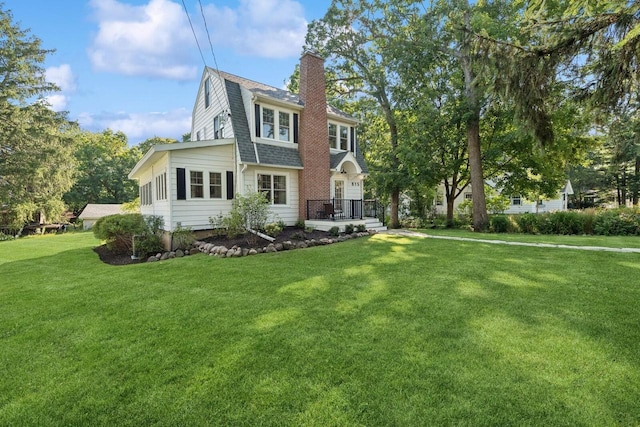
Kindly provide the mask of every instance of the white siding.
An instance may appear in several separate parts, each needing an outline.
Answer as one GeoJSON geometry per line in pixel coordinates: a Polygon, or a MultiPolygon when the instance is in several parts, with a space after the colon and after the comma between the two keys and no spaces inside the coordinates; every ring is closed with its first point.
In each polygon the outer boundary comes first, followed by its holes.
{"type": "Polygon", "coordinates": [[[298,170],[281,168],[273,168],[261,166],[251,166],[246,169],[243,176],[244,188],[238,188],[237,191],[242,190],[243,195],[249,192],[257,191],[257,174],[283,175],[287,177],[287,205],[271,205],[271,212],[277,216],[288,225],[294,225],[298,220],[298,195],[299,191],[298,180],[298,170]]]}
{"type": "MultiPolygon", "coordinates": [[[[222,79],[215,74],[209,73],[209,69],[205,69],[199,88],[193,112],[191,134],[192,140],[196,140],[197,132],[200,132],[202,139],[213,139],[214,135],[214,118],[224,111],[225,115],[229,111],[229,107],[225,88],[222,79]],[[211,83],[210,104],[208,108],[205,108],[205,82],[208,77],[211,83]]],[[[223,133],[223,138],[234,138],[231,120],[226,120],[223,133]]]]}
{"type": "MultiPolygon", "coordinates": [[[[557,199],[547,200],[543,200],[541,205],[536,207],[537,203],[521,198],[521,205],[510,205],[509,208],[503,213],[510,214],[533,213],[539,213],[555,211],[566,210],[566,207],[563,202],[562,195],[561,193],[557,199]]],[[[465,199],[465,193],[472,193],[469,185],[454,201],[454,211],[457,211],[458,207],[465,199]]],[[[442,205],[437,205],[435,206],[437,214],[446,214],[446,200],[443,196],[442,205]]],[[[444,195],[444,186],[440,185],[437,191],[444,195]]]]}
{"type": "Polygon", "coordinates": [[[143,215],[151,215],[162,216],[165,222],[165,229],[169,226],[171,214],[169,201],[171,196],[170,183],[168,167],[168,154],[165,153],[162,157],[152,164],[140,175],[139,186],[142,186],[151,181],[152,205],[141,205],[140,210],[143,215]],[[156,182],[155,178],[162,173],[167,173],[167,198],[164,200],[158,200],[156,196],[157,192],[156,182]]]}
{"type": "Polygon", "coordinates": [[[209,217],[218,215],[220,213],[226,214],[231,208],[233,200],[227,200],[226,191],[227,186],[226,171],[235,171],[234,156],[234,144],[177,151],[171,152],[170,187],[172,210],[171,226],[170,231],[176,228],[179,222],[183,227],[190,227],[194,230],[210,229],[209,217]],[[203,172],[204,186],[204,198],[191,199],[190,184],[190,171],[203,172]],[[222,199],[209,199],[209,172],[220,172],[222,177],[222,199]],[[186,200],[177,200],[177,168],[184,168],[186,172],[186,200]]]}

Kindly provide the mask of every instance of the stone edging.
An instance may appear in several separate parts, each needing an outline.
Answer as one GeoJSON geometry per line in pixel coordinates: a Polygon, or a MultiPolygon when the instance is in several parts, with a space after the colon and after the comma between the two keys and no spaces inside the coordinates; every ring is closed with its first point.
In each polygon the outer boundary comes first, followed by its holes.
{"type": "Polygon", "coordinates": [[[217,245],[201,241],[194,242],[188,250],[178,250],[155,255],[148,258],[146,262],[152,262],[181,257],[201,253],[222,258],[227,258],[248,256],[263,253],[274,253],[289,250],[302,249],[310,247],[327,245],[337,243],[356,238],[369,236],[377,233],[373,229],[366,232],[355,232],[351,234],[344,234],[336,237],[328,238],[304,240],[295,242],[291,241],[287,241],[280,243],[270,243],[266,246],[258,247],[243,247],[236,245],[230,248],[223,245],[217,245]]]}

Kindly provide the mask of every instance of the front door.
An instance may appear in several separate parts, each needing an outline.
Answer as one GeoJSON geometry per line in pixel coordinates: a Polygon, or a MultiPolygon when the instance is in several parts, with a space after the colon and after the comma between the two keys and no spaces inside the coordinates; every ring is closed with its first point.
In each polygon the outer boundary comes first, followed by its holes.
{"type": "Polygon", "coordinates": [[[335,209],[341,211],[343,210],[343,204],[344,194],[345,182],[342,180],[335,180],[334,183],[334,189],[335,209]]]}

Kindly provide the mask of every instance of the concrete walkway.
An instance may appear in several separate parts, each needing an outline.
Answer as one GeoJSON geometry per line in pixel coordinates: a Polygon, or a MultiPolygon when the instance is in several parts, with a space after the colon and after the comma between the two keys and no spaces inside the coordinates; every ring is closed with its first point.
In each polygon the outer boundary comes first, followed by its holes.
{"type": "Polygon", "coordinates": [[[394,229],[381,232],[388,234],[424,238],[461,241],[470,242],[476,242],[492,244],[518,246],[554,248],[590,251],[600,251],[626,253],[640,253],[640,248],[616,248],[596,246],[578,246],[559,244],[536,243],[516,242],[497,240],[480,239],[448,236],[436,236],[409,230],[399,229],[394,229]]]}

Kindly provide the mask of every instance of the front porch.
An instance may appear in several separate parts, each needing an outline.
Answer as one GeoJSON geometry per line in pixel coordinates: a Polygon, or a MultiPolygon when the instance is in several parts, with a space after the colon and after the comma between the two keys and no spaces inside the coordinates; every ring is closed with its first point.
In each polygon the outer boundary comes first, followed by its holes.
{"type": "Polygon", "coordinates": [[[336,225],[342,233],[346,225],[351,224],[355,226],[363,225],[368,229],[377,229],[375,230],[387,229],[383,226],[384,218],[384,210],[380,203],[376,200],[348,199],[337,199],[318,200],[307,200],[306,207],[306,211],[305,226],[313,228],[318,230],[327,231],[336,225]]]}

